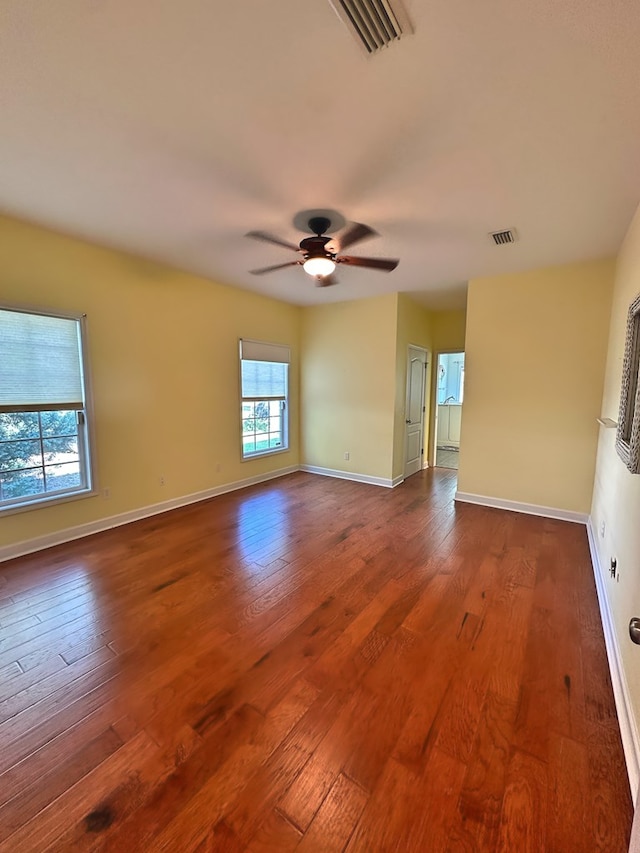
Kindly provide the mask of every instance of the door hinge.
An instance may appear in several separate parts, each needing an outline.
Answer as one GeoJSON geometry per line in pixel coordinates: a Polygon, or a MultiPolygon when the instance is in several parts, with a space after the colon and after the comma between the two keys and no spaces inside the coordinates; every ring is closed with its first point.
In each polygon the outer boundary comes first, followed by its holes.
{"type": "Polygon", "coordinates": [[[426,408],[424,405],[422,408],[422,412],[424,413],[426,412],[426,408]]]}
{"type": "Polygon", "coordinates": [[[422,447],[421,449],[421,455],[425,454],[424,453],[424,449],[422,447]]]}

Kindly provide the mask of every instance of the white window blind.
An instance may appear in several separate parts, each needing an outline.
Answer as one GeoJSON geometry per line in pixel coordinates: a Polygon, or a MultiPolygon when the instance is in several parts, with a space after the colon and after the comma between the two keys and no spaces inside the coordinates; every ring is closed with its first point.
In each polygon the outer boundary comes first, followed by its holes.
{"type": "Polygon", "coordinates": [[[241,369],[242,383],[242,399],[286,399],[288,365],[284,363],[278,363],[243,360],[241,369]]]}
{"type": "Polygon", "coordinates": [[[0,309],[0,412],[35,411],[82,408],[84,404],[80,326],[79,319],[57,317],[5,309],[0,309]]]}
{"type": "Polygon", "coordinates": [[[287,377],[290,352],[288,347],[279,345],[247,340],[241,340],[241,371],[242,399],[286,399],[287,393],[287,377]]]}

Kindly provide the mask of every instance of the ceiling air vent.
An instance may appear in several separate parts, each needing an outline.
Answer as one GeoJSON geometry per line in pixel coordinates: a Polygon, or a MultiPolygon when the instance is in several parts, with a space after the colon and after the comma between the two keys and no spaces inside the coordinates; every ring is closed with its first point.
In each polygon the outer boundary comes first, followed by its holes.
{"type": "Polygon", "coordinates": [[[328,0],[338,15],[355,37],[360,46],[369,54],[374,53],[389,45],[393,41],[413,32],[412,27],[407,14],[400,4],[400,0],[393,0],[393,3],[388,0],[328,0]]]}
{"type": "Polygon", "coordinates": [[[516,242],[517,236],[515,229],[509,229],[491,232],[490,235],[496,245],[503,245],[516,242]]]}

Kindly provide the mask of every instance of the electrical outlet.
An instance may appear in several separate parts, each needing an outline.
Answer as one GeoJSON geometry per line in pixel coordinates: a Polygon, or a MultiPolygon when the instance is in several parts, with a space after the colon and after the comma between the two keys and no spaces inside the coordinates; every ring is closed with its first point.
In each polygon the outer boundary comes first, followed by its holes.
{"type": "Polygon", "coordinates": [[[215,468],[216,472],[220,472],[221,470],[221,463],[217,462],[215,468]]]}
{"type": "Polygon", "coordinates": [[[604,538],[606,529],[606,524],[605,520],[602,520],[600,526],[600,532],[601,538],[604,538]]]}
{"type": "Polygon", "coordinates": [[[110,489],[111,488],[107,487],[103,489],[103,498],[105,499],[109,499],[110,497],[110,489]]]}
{"type": "Polygon", "coordinates": [[[160,475],[159,482],[160,486],[164,486],[165,484],[165,479],[164,475],[160,475]]]}
{"type": "Polygon", "coordinates": [[[345,461],[349,461],[350,457],[350,455],[349,451],[345,451],[344,454],[344,459],[345,461]]]}

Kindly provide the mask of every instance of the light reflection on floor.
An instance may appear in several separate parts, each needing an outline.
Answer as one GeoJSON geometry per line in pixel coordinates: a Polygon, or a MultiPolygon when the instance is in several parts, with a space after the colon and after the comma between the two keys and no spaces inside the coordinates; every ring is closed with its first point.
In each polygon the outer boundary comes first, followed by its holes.
{"type": "Polygon", "coordinates": [[[275,489],[266,493],[247,496],[239,506],[237,520],[237,545],[242,556],[250,565],[254,573],[256,568],[255,557],[260,554],[260,565],[266,565],[279,557],[285,551],[290,539],[290,524],[283,495],[275,489]]]}

